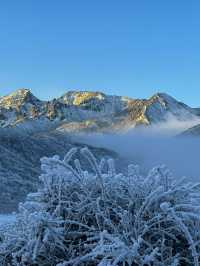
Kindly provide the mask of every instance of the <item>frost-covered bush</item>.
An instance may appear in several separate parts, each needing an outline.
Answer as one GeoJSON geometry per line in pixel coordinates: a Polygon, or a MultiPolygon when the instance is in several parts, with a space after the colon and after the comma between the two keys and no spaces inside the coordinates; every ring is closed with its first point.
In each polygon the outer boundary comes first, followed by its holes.
{"type": "Polygon", "coordinates": [[[37,193],[29,194],[25,203],[20,205],[16,224],[1,234],[0,257],[0,265],[30,266],[76,266],[80,265],[90,266],[94,265],[103,266],[165,265],[169,266],[182,265],[199,265],[200,241],[200,185],[174,179],[168,169],[163,166],[152,169],[146,177],[140,174],[139,167],[131,164],[126,173],[116,174],[113,159],[97,161],[88,149],[84,148],[80,151],[83,157],[87,159],[93,172],[88,172],[82,169],[80,160],[71,160],[78,151],[74,149],[70,150],[62,161],[57,155],[52,158],[45,158],[41,160],[43,173],[40,177],[42,185],[37,193]]]}

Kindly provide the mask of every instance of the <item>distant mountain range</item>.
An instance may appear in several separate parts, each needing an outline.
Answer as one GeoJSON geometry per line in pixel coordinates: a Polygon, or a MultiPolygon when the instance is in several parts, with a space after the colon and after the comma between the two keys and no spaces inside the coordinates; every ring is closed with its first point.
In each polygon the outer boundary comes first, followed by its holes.
{"type": "Polygon", "coordinates": [[[167,121],[171,116],[179,121],[186,121],[196,119],[200,119],[200,109],[196,108],[192,108],[168,95],[164,93],[158,93],[147,99],[133,99],[128,97],[107,95],[101,92],[79,91],[68,91],[61,97],[48,101],[42,101],[37,98],[27,89],[20,89],[6,96],[0,97],[0,127],[8,127],[18,125],[23,122],[30,121],[38,121],[54,122],[60,131],[71,132],[102,132],[125,131],[133,128],[139,125],[151,125],[167,121]]]}
{"type": "MultiPolygon", "coordinates": [[[[148,99],[132,99],[127,97],[106,95],[100,92],[79,91],[70,91],[58,98],[51,101],[42,101],[38,99],[28,89],[20,89],[6,96],[0,97],[0,180],[1,184],[0,207],[0,212],[9,212],[16,209],[18,203],[24,199],[28,192],[35,190],[38,184],[38,177],[40,173],[40,158],[44,156],[50,156],[57,154],[63,157],[66,152],[72,147],[81,148],[85,143],[78,143],[76,139],[72,140],[69,133],[90,132],[117,132],[128,131],[140,125],[146,126],[155,125],[166,122],[172,118],[178,121],[195,121],[196,125],[200,119],[200,109],[196,108],[192,108],[164,93],[158,93],[148,99]]],[[[122,167],[127,161],[111,150],[95,147],[91,147],[96,156],[107,156],[116,158],[118,168],[122,167]]],[[[200,125],[194,128],[186,131],[184,134],[200,135],[200,125]]]]}

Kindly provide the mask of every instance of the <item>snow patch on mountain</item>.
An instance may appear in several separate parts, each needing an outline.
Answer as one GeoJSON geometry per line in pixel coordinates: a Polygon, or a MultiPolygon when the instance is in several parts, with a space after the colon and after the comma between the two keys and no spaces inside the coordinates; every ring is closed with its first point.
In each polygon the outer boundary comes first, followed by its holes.
{"type": "Polygon", "coordinates": [[[158,93],[148,99],[133,99],[123,96],[107,95],[101,92],[79,91],[69,91],[62,96],[51,101],[41,101],[34,96],[29,89],[21,89],[11,94],[0,98],[0,127],[5,127],[14,126],[29,120],[40,120],[42,121],[46,119],[51,122],[55,122],[60,123],[61,129],[62,131],[73,132],[73,128],[78,132],[80,130],[103,132],[116,132],[132,130],[135,127],[139,125],[151,125],[168,122],[169,116],[173,116],[178,121],[186,121],[190,120],[195,121],[199,119],[198,111],[182,103],[165,93],[158,93]]]}

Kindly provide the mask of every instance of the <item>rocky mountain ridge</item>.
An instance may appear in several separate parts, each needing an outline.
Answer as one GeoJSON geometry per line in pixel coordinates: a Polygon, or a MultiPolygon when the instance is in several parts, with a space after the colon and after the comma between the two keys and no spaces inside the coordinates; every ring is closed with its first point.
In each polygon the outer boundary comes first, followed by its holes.
{"type": "Polygon", "coordinates": [[[53,121],[59,123],[59,129],[65,131],[73,131],[74,129],[82,131],[119,131],[129,129],[139,125],[149,125],[167,121],[168,117],[172,116],[181,121],[189,120],[200,117],[198,109],[192,108],[168,95],[164,93],[158,93],[147,99],[133,99],[128,97],[111,95],[107,95],[101,92],[79,91],[68,91],[61,97],[48,101],[41,101],[34,96],[29,89],[20,89],[8,95],[0,97],[0,127],[8,127],[16,125],[26,121],[32,121],[44,119],[51,122],[53,121]]]}

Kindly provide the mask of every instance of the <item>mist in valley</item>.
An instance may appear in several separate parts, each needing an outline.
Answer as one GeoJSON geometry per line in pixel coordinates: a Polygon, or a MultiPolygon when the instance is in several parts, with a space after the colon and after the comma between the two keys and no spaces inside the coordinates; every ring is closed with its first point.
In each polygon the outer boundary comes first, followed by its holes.
{"type": "Polygon", "coordinates": [[[82,142],[96,146],[108,148],[115,151],[129,162],[140,165],[141,169],[146,172],[153,167],[158,165],[165,164],[172,172],[177,177],[185,176],[196,181],[200,180],[200,159],[199,155],[200,147],[200,137],[182,136],[181,133],[192,126],[199,123],[199,121],[183,121],[185,122],[178,121],[173,118],[170,118],[167,123],[160,123],[160,124],[148,127],[141,127],[125,133],[117,134],[97,134],[83,135],[78,139],[82,142]]]}

